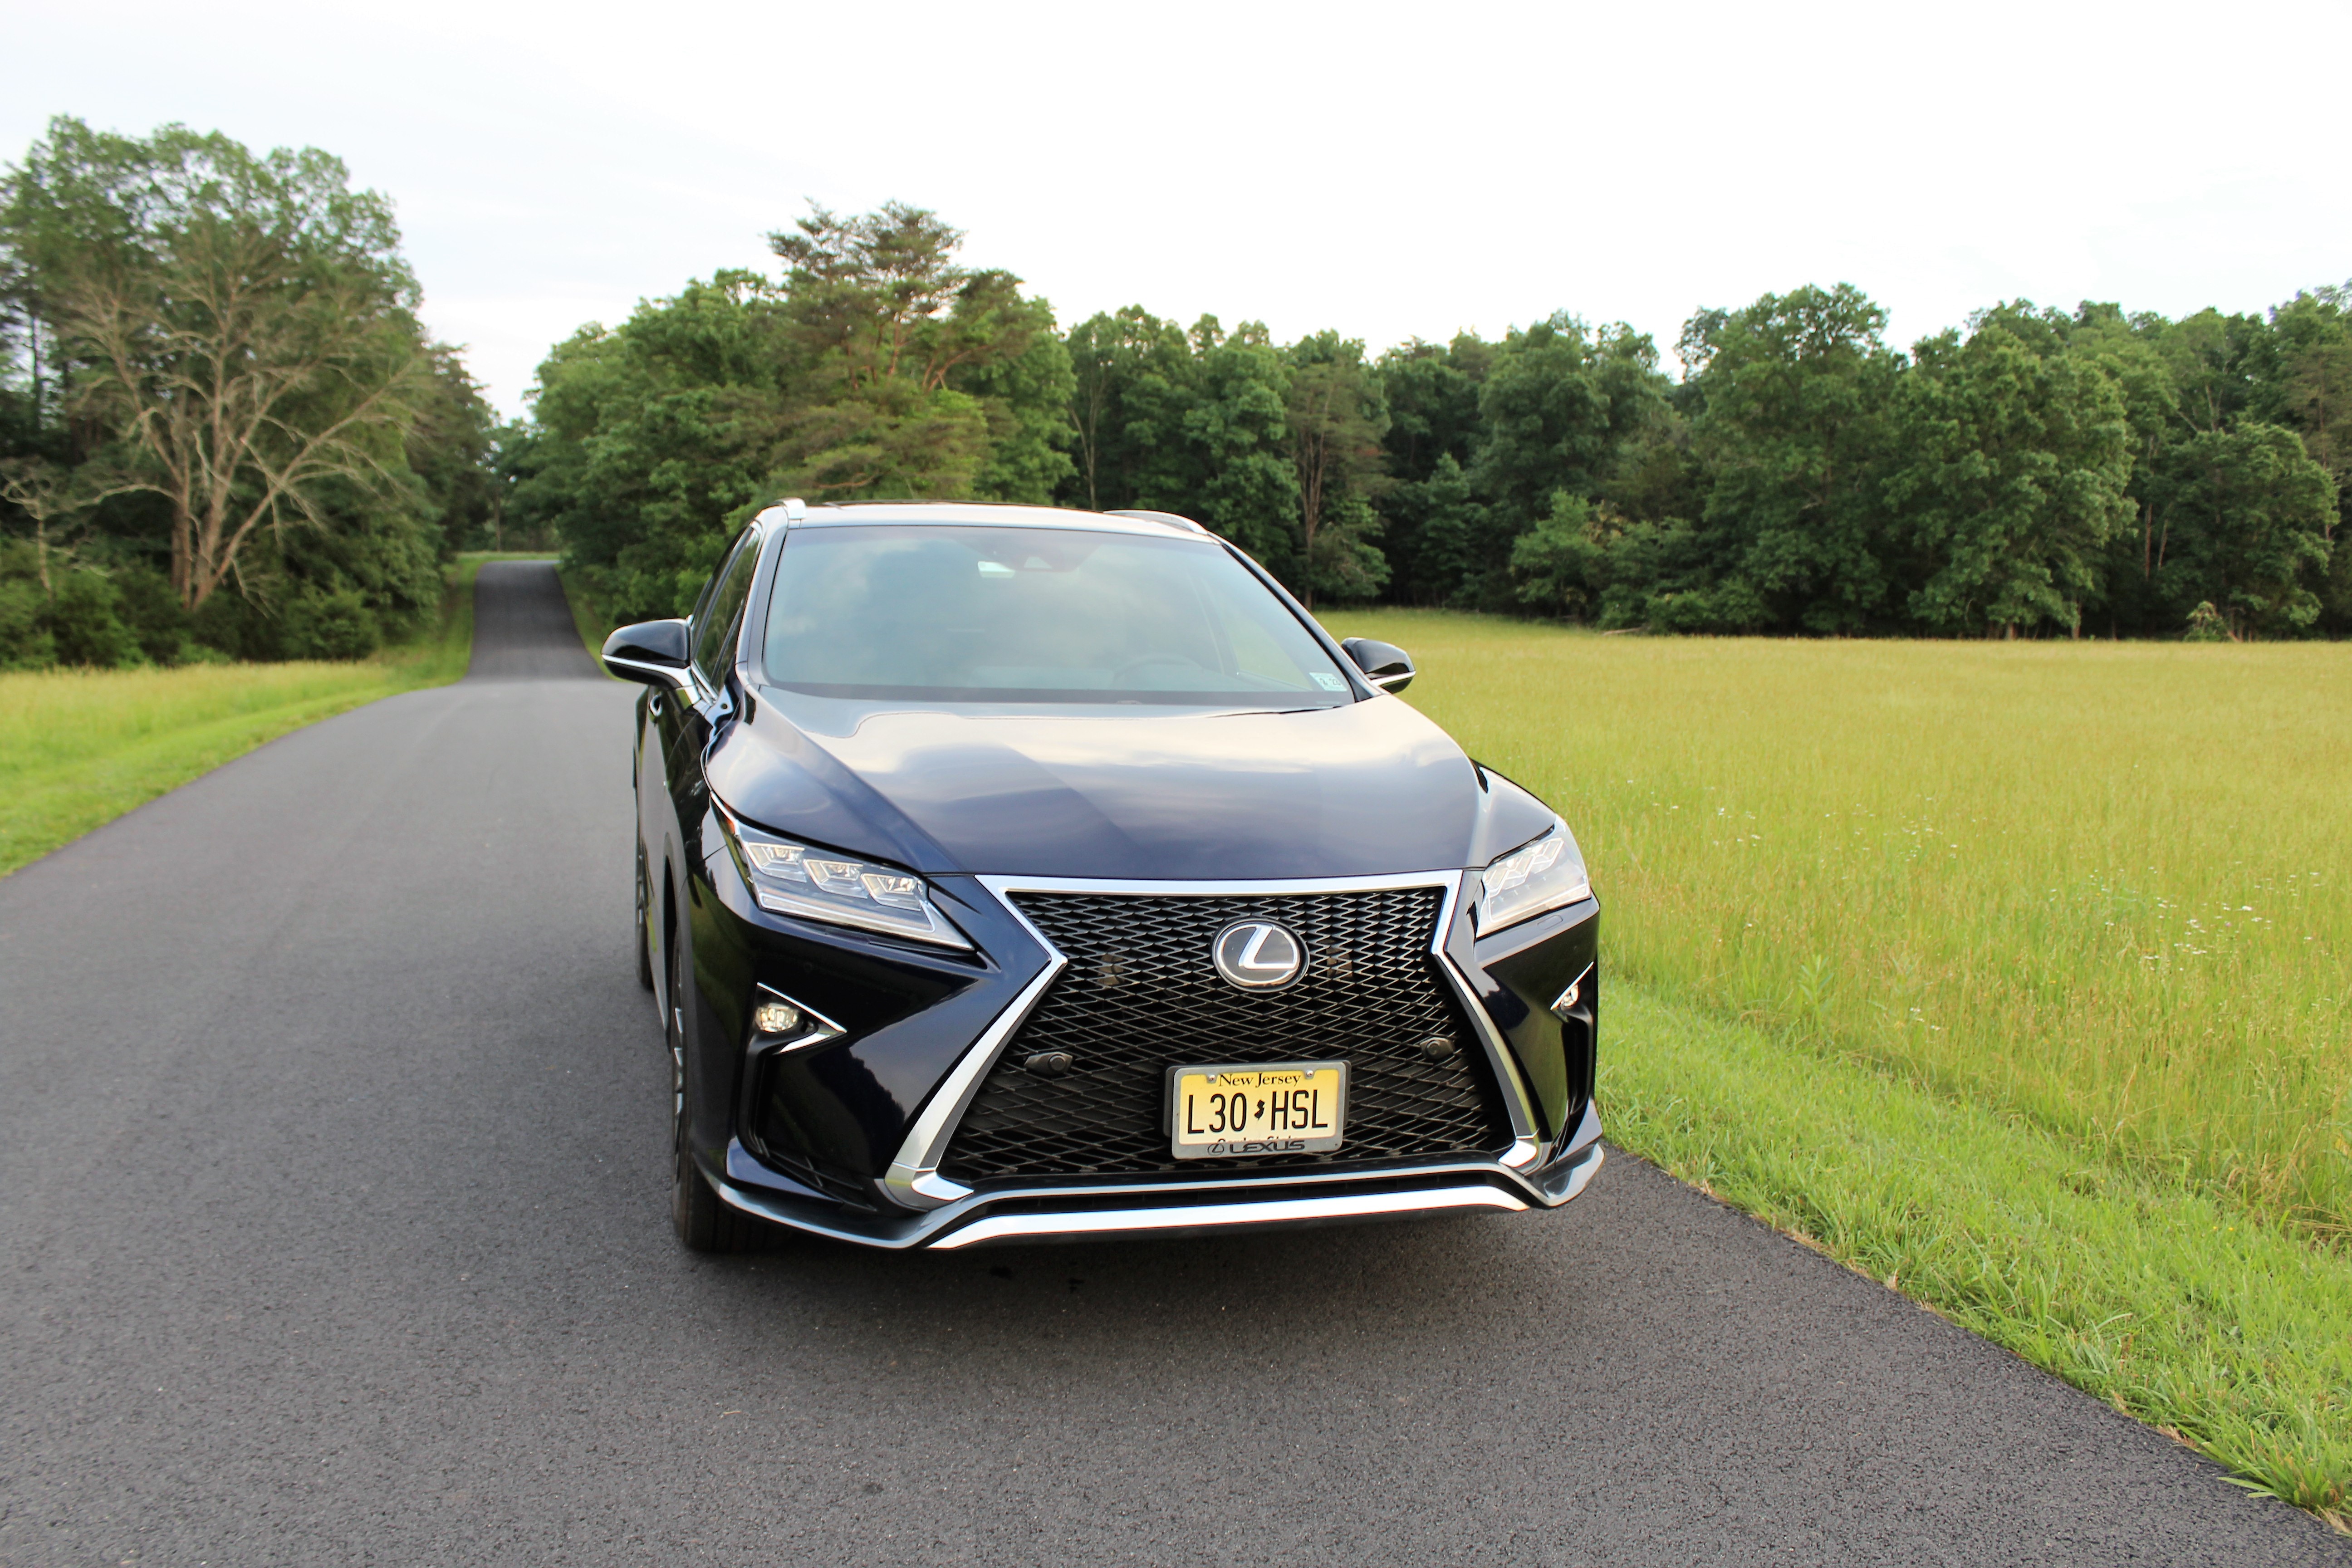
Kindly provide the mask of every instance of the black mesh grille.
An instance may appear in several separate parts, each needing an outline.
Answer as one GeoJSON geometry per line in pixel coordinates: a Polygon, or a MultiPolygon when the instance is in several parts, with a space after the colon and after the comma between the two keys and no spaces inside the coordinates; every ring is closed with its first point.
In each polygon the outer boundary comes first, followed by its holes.
{"type": "Polygon", "coordinates": [[[1443,891],[1425,889],[1270,897],[1145,897],[1016,893],[1014,902],[1070,961],[984,1080],[954,1138],[940,1170],[960,1180],[1317,1165],[1504,1150],[1511,1141],[1507,1121],[1476,1041],[1433,969],[1429,950],[1443,891]],[[1173,1160],[1163,1123],[1166,1069],[1173,1064],[1330,1059],[1351,1063],[1344,1147],[1331,1153],[1236,1160],[1173,1160]],[[1212,966],[1212,942],[1229,922],[1247,919],[1275,920],[1299,934],[1308,952],[1307,971],[1289,987],[1271,993],[1246,993],[1225,983],[1212,966]],[[1022,1066],[1030,1055],[1067,1051],[1076,1064],[1066,1077],[1035,1077],[1022,1066]],[[1437,1034],[1456,1041],[1453,1056],[1433,1060],[1420,1043],[1437,1034]]]}

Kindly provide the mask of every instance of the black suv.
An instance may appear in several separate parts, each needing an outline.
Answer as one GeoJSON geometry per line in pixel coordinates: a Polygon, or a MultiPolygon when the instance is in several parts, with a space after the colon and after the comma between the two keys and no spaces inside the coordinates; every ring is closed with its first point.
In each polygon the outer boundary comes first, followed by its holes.
{"type": "Polygon", "coordinates": [[[1401,649],[1360,639],[1337,645],[1264,570],[1196,523],[1169,514],[908,502],[810,507],[786,500],[747,526],[688,619],[625,626],[604,647],[608,668],[648,687],[637,708],[637,930],[640,978],[656,995],[673,1068],[677,1227],[689,1247],[732,1248],[748,1216],[887,1248],[1228,1228],[1559,1205],[1584,1188],[1602,1159],[1594,1109],[1598,911],[1576,841],[1560,817],[1392,696],[1414,673],[1401,649]]]}

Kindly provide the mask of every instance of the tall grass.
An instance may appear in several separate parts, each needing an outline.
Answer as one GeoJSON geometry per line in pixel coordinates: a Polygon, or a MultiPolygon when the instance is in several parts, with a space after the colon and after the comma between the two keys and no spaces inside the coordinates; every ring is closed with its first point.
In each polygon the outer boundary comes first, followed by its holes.
{"type": "Polygon", "coordinates": [[[1927,644],[1624,638],[1437,613],[1381,612],[1329,617],[1336,630],[1403,644],[1424,671],[1409,696],[1481,758],[1560,806],[1580,837],[1603,900],[1612,965],[1676,997],[1895,1068],[1969,1102],[2020,1114],[2102,1156],[2336,1240],[2352,1234],[2352,650],[2327,645],[1927,644]]]}

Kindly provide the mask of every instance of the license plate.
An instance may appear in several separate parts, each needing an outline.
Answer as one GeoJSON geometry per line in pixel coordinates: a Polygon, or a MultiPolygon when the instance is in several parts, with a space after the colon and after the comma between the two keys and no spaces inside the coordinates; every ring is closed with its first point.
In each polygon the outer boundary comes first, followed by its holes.
{"type": "Polygon", "coordinates": [[[1342,1062],[1182,1066],[1168,1068],[1171,1153],[1178,1159],[1321,1152],[1338,1150],[1342,1144],[1348,1065],[1342,1062]]]}

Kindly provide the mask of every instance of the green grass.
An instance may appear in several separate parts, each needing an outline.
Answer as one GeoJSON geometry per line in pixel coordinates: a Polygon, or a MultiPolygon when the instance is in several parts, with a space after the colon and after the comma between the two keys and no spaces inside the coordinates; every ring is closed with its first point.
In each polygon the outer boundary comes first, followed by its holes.
{"type": "Polygon", "coordinates": [[[182,784],[298,728],[395,692],[447,683],[464,675],[471,650],[473,575],[490,555],[465,555],[452,568],[441,624],[436,634],[358,662],[186,666],[170,669],[68,670],[0,674],[0,875],[5,874],[182,784]]]}
{"type": "Polygon", "coordinates": [[[2188,1187],[2120,1170],[2031,1122],[1941,1095],[1930,1085],[1662,996],[1647,984],[1607,982],[1603,1109],[1612,1141],[2226,1464],[2263,1489],[2346,1527],[2346,1479],[2352,1475],[2352,1261],[2188,1187]]]}
{"type": "Polygon", "coordinates": [[[1580,834],[1603,900],[1612,1022],[1604,1034],[1604,1113],[1619,1141],[2155,1424],[2168,1427],[2286,1499],[2341,1518],[2352,1469],[2352,901],[2338,825],[2352,794],[2352,651],[2331,646],[1852,643],[1602,637],[1436,612],[1333,615],[1335,633],[1380,637],[1411,648],[1424,673],[1409,696],[1483,759],[1559,805],[1580,834]]]}

